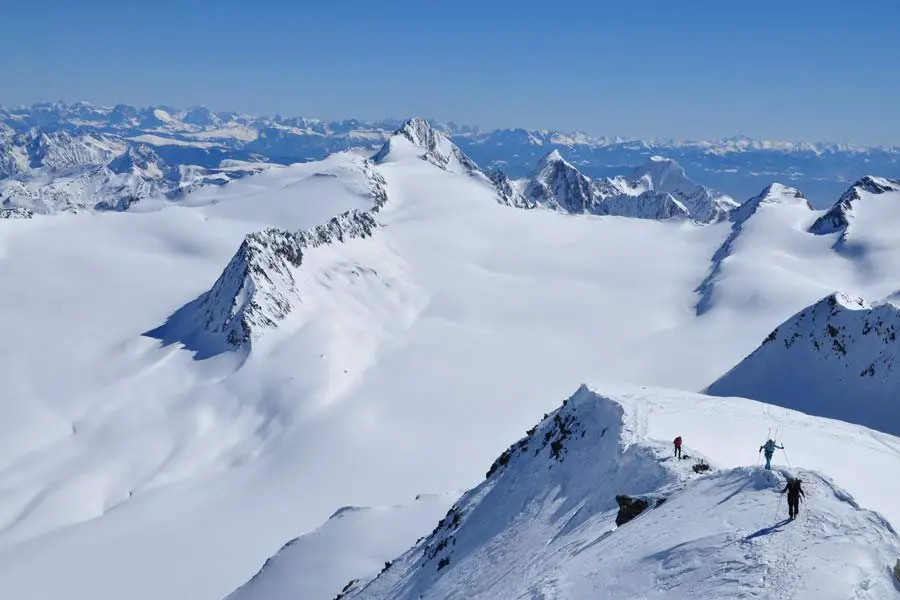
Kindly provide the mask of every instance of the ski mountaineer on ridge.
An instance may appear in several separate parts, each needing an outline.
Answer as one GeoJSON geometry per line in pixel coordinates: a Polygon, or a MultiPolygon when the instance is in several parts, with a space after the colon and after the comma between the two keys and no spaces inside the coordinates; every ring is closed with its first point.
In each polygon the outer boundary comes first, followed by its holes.
{"type": "Polygon", "coordinates": [[[805,493],[801,486],[801,480],[798,478],[789,478],[785,487],[780,493],[781,494],[787,493],[787,497],[789,508],[789,517],[792,521],[799,514],[799,504],[801,496],[805,499],[805,493]]]}
{"type": "Polygon", "coordinates": [[[784,450],[784,446],[778,446],[774,440],[769,439],[764,445],[760,447],[760,452],[764,451],[764,455],[766,459],[765,470],[771,470],[771,460],[773,455],[776,448],[784,450]]]}
{"type": "Polygon", "coordinates": [[[677,436],[674,440],[674,454],[676,458],[681,458],[682,444],[682,440],[681,436],[677,436]]]}

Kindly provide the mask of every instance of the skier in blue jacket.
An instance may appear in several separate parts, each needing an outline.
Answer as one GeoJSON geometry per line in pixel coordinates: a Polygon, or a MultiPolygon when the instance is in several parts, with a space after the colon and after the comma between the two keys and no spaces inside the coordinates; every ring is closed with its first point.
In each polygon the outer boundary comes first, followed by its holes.
{"type": "Polygon", "coordinates": [[[771,470],[771,460],[775,450],[775,448],[784,450],[783,446],[778,446],[774,440],[769,439],[764,445],[760,447],[760,452],[764,452],[766,460],[765,469],[771,470]]]}

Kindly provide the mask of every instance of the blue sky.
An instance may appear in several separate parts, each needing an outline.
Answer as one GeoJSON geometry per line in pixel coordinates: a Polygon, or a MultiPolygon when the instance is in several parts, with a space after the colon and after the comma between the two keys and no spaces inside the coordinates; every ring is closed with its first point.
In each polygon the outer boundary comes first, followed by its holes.
{"type": "Polygon", "coordinates": [[[753,137],[900,145],[900,37],[896,33],[900,4],[892,0],[816,1],[632,1],[506,2],[352,1],[308,2],[160,0],[151,3],[110,0],[16,2],[4,9],[4,30],[0,40],[1,105],[60,99],[108,104],[206,105],[213,109],[332,118],[368,118],[422,116],[489,127],[577,129],[596,134],[648,137],[709,138],[745,134],[753,137]]]}

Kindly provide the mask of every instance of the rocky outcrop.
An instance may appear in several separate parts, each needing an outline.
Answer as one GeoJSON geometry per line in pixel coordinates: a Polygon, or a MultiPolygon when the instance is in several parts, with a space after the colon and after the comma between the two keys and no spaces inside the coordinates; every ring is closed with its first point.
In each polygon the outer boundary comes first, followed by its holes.
{"type": "Polygon", "coordinates": [[[524,195],[506,175],[502,170],[495,170],[488,175],[490,179],[497,191],[498,202],[504,205],[517,208],[534,208],[536,204],[527,199],[524,195]]]}
{"type": "Polygon", "coordinates": [[[342,243],[350,239],[370,237],[377,224],[372,213],[353,210],[334,217],[326,223],[309,230],[294,233],[274,228],[269,228],[248,235],[210,291],[201,298],[198,310],[201,315],[204,331],[224,338],[230,347],[239,348],[267,329],[275,328],[302,301],[297,290],[294,270],[302,265],[304,253],[310,249],[333,243],[342,243]]]}
{"type": "Polygon", "coordinates": [[[31,210],[19,207],[0,207],[0,219],[29,219],[35,215],[31,210]]]}

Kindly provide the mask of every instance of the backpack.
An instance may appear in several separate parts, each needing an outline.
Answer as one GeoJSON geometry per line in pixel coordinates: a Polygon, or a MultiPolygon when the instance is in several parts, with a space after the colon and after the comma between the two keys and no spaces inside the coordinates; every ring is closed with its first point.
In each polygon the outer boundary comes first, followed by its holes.
{"type": "Polygon", "coordinates": [[[794,479],[789,482],[787,486],[787,490],[789,495],[798,495],[802,492],[801,485],[801,481],[798,479],[794,479]]]}
{"type": "Polygon", "coordinates": [[[675,438],[674,443],[676,446],[680,446],[682,443],[682,438],[679,436],[675,438]]]}

